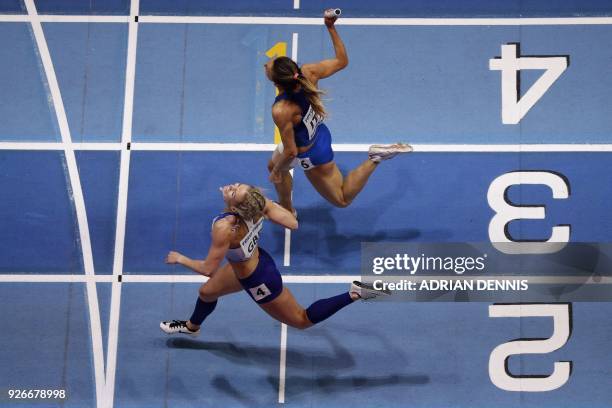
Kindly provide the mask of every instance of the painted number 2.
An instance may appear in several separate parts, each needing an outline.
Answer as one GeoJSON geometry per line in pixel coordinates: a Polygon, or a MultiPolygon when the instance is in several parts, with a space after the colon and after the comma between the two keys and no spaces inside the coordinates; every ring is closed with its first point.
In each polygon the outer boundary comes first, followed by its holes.
{"type": "Polygon", "coordinates": [[[493,384],[499,388],[507,391],[530,392],[542,392],[554,390],[564,385],[570,377],[572,365],[571,361],[555,361],[552,374],[548,376],[536,375],[526,375],[516,376],[509,372],[508,365],[508,360],[512,355],[531,354],[543,354],[550,353],[564,346],[567,342],[571,334],[571,304],[513,304],[509,305],[489,305],[489,316],[494,318],[505,317],[519,318],[524,317],[553,317],[553,335],[547,339],[519,339],[502,344],[496,347],[492,352],[489,359],[489,375],[493,384]]]}

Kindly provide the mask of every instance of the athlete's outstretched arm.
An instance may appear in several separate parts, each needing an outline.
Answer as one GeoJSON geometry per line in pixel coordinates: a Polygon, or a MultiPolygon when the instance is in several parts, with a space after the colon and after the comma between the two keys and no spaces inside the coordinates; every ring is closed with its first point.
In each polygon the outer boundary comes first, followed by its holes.
{"type": "Polygon", "coordinates": [[[198,273],[202,273],[201,270],[203,270],[205,260],[198,260],[192,259],[176,251],[170,251],[166,257],[165,263],[170,264],[179,264],[188,268],[198,273]]]}
{"type": "Polygon", "coordinates": [[[348,65],[348,57],[345,46],[336,29],[334,24],[337,18],[337,17],[330,18],[326,16],[325,21],[335,52],[335,58],[327,59],[316,63],[304,64],[301,69],[303,73],[311,82],[316,83],[320,79],[326,78],[330,76],[344,68],[348,65]]]}
{"type": "Polygon", "coordinates": [[[298,222],[294,215],[289,211],[275,202],[270,200],[266,198],[266,205],[264,209],[264,215],[270,220],[275,223],[290,229],[298,229],[298,222]]]}
{"type": "Polygon", "coordinates": [[[180,264],[196,272],[205,276],[211,276],[215,270],[219,267],[230,245],[229,236],[231,230],[231,226],[222,220],[213,225],[212,238],[212,242],[207,256],[205,260],[195,260],[175,251],[170,251],[166,258],[165,262],[169,264],[180,264]]]}

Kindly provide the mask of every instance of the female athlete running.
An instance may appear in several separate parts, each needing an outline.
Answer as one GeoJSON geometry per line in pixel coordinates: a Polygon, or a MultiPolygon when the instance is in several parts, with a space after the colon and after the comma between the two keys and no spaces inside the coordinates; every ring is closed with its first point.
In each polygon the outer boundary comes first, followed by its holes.
{"type": "Polygon", "coordinates": [[[331,133],[323,122],[326,112],[320,97],[322,93],[317,87],[319,80],[330,76],[346,67],[349,63],[345,47],[334,25],[338,16],[330,17],[326,13],[325,21],[335,52],[335,58],[324,60],[317,63],[305,64],[300,67],[288,57],[280,57],[272,59],[265,64],[265,75],[278,87],[278,94],[272,107],[272,117],[280,132],[282,142],[278,146],[269,162],[270,179],[274,184],[278,194],[280,204],[290,211],[294,212],[292,201],[292,177],[288,170],[296,166],[303,168],[308,179],[318,192],[331,203],[338,207],[347,207],[362,189],[380,162],[391,158],[398,154],[412,151],[411,146],[401,143],[390,145],[372,145],[369,149],[369,158],[344,177],[334,161],[334,154],[331,147],[331,133]]]}
{"type": "Polygon", "coordinates": [[[304,329],[322,321],[357,299],[367,299],[389,293],[375,290],[369,286],[356,281],[352,283],[350,290],[336,296],[316,301],[306,309],[300,306],[288,288],[284,287],[281,276],[271,256],[258,245],[260,231],[266,218],[286,228],[295,229],[299,226],[293,214],[264,196],[259,189],[249,185],[237,183],[220,188],[226,209],[212,220],[212,240],[206,260],[194,260],[172,250],[167,256],[166,263],[173,264],[180,264],[211,278],[200,287],[195,309],[189,320],[176,320],[160,322],[160,329],[169,334],[177,333],[198,334],[203,321],[215,308],[219,297],[243,290],[268,314],[279,321],[295,328],[304,329]],[[219,269],[224,257],[229,262],[219,269]]]}

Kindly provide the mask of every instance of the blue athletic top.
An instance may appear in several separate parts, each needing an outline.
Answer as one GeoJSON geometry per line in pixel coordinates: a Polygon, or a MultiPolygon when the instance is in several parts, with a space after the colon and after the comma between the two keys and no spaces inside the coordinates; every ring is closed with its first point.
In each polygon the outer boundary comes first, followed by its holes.
{"type": "MultiPolygon", "coordinates": [[[[226,259],[231,262],[244,262],[251,258],[257,246],[259,238],[259,233],[263,227],[264,216],[255,222],[242,219],[245,223],[247,227],[247,232],[244,237],[240,241],[240,246],[235,248],[229,248],[226,254],[226,259]]],[[[225,212],[216,216],[213,220],[212,224],[230,215],[240,217],[239,213],[229,212],[225,212]]]]}
{"type": "Polygon", "coordinates": [[[276,97],[273,105],[282,100],[287,100],[296,104],[300,107],[302,116],[302,121],[293,127],[295,138],[295,142],[297,147],[309,146],[313,141],[320,123],[322,123],[323,118],[316,114],[305,95],[304,91],[301,89],[295,93],[281,93],[276,97]]]}

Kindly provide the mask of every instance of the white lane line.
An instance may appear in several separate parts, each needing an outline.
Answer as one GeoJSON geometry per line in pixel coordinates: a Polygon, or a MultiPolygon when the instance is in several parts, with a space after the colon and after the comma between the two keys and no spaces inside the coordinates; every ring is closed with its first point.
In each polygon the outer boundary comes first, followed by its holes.
{"type": "Polygon", "coordinates": [[[0,150],[44,150],[53,151],[70,149],[73,150],[109,151],[116,151],[121,150],[121,143],[92,143],[82,142],[65,144],[61,142],[0,142],[0,150]]]}
{"type": "MultiPolygon", "coordinates": [[[[138,30],[138,24],[135,19],[139,12],[139,0],[131,0],[130,5],[130,13],[128,29],[128,44],[127,48],[122,135],[121,145],[126,148],[121,150],[119,185],[117,210],[113,271],[113,275],[118,277],[123,274],[124,249],[128,198],[131,151],[127,147],[131,142],[132,136],[134,94],[138,30]]],[[[108,404],[107,408],[112,408],[114,403],[114,393],[116,373],[117,349],[118,344],[121,297],[121,283],[115,280],[112,286],[110,320],[107,353],[106,390],[108,404]]]]}
{"type": "Polygon", "coordinates": [[[106,373],[105,382],[106,408],[112,408],[114,403],[114,392],[118,342],[121,295],[121,283],[113,279],[111,291],[111,302],[109,324],[109,329],[107,341],[106,373]]]}
{"type": "MultiPolygon", "coordinates": [[[[342,25],[371,26],[520,26],[543,25],[612,25],[612,17],[556,17],[554,18],[341,18],[335,24],[342,25]]],[[[231,16],[140,16],[140,20],[144,23],[201,24],[233,24],[256,25],[322,25],[322,19],[318,17],[309,18],[299,17],[261,17],[251,16],[247,17],[231,16]]]]}
{"type": "MultiPolygon", "coordinates": [[[[549,18],[343,18],[338,20],[337,25],[369,26],[499,26],[588,25],[612,25],[612,17],[551,17],[549,18]]],[[[172,24],[231,24],[254,25],[322,25],[322,19],[318,17],[307,18],[274,16],[264,17],[251,16],[247,17],[231,16],[212,16],[144,15],[139,17],[139,23],[172,24]]],[[[39,15],[39,21],[54,23],[127,23],[130,17],[126,16],[100,15],[39,15]]],[[[30,22],[29,16],[24,14],[0,14],[0,22],[30,22]]]]}
{"type": "MultiPolygon", "coordinates": [[[[291,250],[291,230],[285,227],[284,245],[284,249],[283,266],[290,266],[291,262],[290,258],[291,250]]],[[[293,33],[292,35],[291,58],[295,61],[297,61],[298,39],[298,33],[293,33]]],[[[291,168],[290,174],[293,179],[294,174],[294,170],[291,168]]],[[[293,203],[293,190],[291,193],[292,201],[293,203]]]]}
{"type": "Polygon", "coordinates": [[[114,143],[72,143],[73,150],[83,150],[104,151],[116,151],[121,150],[122,145],[119,143],[114,143]]]}
{"type": "MultiPolygon", "coordinates": [[[[128,23],[128,16],[100,15],[40,15],[39,13],[38,18],[39,22],[50,23],[128,23]]],[[[29,15],[25,14],[0,14],[0,22],[31,22],[29,15]]]]}
{"type": "Polygon", "coordinates": [[[73,15],[41,15],[39,19],[43,22],[47,23],[128,23],[130,17],[126,16],[102,15],[87,15],[83,16],[73,15]]]}
{"type": "Polygon", "coordinates": [[[279,380],[278,403],[285,403],[285,392],[286,370],[286,360],[287,338],[287,324],[281,323],[280,353],[279,372],[279,380]]]}
{"type": "Polygon", "coordinates": [[[207,282],[208,278],[201,275],[194,274],[184,275],[133,275],[127,274],[122,276],[122,281],[126,283],[201,283],[207,282]]]}
{"type": "MultiPolygon", "coordinates": [[[[583,276],[542,276],[498,275],[485,277],[429,276],[385,276],[385,279],[407,279],[419,282],[424,279],[431,280],[460,280],[480,278],[498,280],[528,279],[529,283],[538,284],[587,284],[591,285],[612,284],[612,276],[591,277],[583,276]]],[[[65,274],[50,275],[42,274],[31,274],[25,273],[0,274],[0,283],[53,283],[90,282],[107,283],[117,281],[117,277],[112,275],[97,275],[93,276],[65,274]]],[[[206,282],[208,278],[196,274],[164,275],[133,275],[127,274],[122,276],[122,282],[127,283],[200,283],[206,282]]],[[[285,283],[308,284],[342,284],[361,279],[359,275],[286,275],[282,277],[285,283]]]]}
{"type": "MultiPolygon", "coordinates": [[[[494,145],[478,144],[474,145],[464,144],[443,144],[437,145],[421,144],[413,145],[416,152],[515,152],[519,153],[524,152],[607,152],[612,151],[612,144],[502,144],[494,145]]],[[[345,148],[351,148],[347,144],[345,148]]],[[[338,151],[343,151],[341,147],[338,151]]]]}
{"type": "Polygon", "coordinates": [[[30,22],[30,17],[26,14],[0,14],[0,22],[30,22]]]}
{"type": "Polygon", "coordinates": [[[42,274],[29,274],[25,273],[21,274],[16,274],[4,275],[0,274],[0,282],[3,283],[80,283],[84,283],[89,281],[100,282],[112,282],[112,275],[98,275],[94,276],[65,274],[48,275],[42,274]]]}
{"type": "MultiPolygon", "coordinates": [[[[75,154],[72,148],[72,142],[66,114],[60,90],[51,57],[34,1],[30,0],[25,0],[25,4],[38,50],[43,66],[58,123],[63,144],[66,163],[69,175],[70,188],[72,192],[78,223],[80,243],[82,252],[85,274],[91,276],[95,275],[92,251],[85,205],[75,154]]],[[[89,312],[92,344],[94,361],[94,373],[96,388],[96,401],[99,408],[105,408],[104,385],[104,362],[102,342],[102,334],[98,299],[95,281],[87,280],[87,297],[89,312]]]]}
{"type": "Polygon", "coordinates": [[[291,58],[295,61],[297,61],[298,55],[298,33],[296,32],[295,31],[292,35],[292,39],[291,58]]]}
{"type": "MultiPolygon", "coordinates": [[[[289,228],[285,228],[284,235],[284,247],[283,262],[283,266],[287,267],[291,265],[291,231],[289,228]]],[[[293,168],[290,172],[290,173],[293,178],[293,168]]],[[[292,195],[292,200],[293,198],[293,193],[292,195]]]]}
{"type": "Polygon", "coordinates": [[[528,26],[551,25],[605,25],[612,24],[612,17],[553,17],[551,18],[346,18],[340,19],[335,23],[342,25],[354,25],[358,26],[365,25],[390,26],[528,26]]]}
{"type": "MultiPolygon", "coordinates": [[[[468,152],[490,152],[495,153],[514,152],[518,153],[527,152],[612,152],[612,144],[583,144],[578,143],[574,144],[411,144],[415,152],[449,152],[453,153],[468,152]]],[[[271,152],[276,148],[276,144],[242,143],[183,143],[161,142],[149,143],[131,142],[131,150],[136,151],[220,151],[271,152]]],[[[121,150],[126,147],[120,143],[86,143],[38,142],[0,142],[0,150],[63,150],[68,149],[72,150],[115,151],[121,150]]],[[[370,144],[353,144],[335,143],[331,145],[335,152],[367,152],[370,144]]]]}
{"type": "Polygon", "coordinates": [[[58,150],[66,150],[64,143],[58,142],[0,142],[0,150],[47,150],[51,151],[58,150]]]}
{"type": "Polygon", "coordinates": [[[131,149],[137,151],[266,151],[271,152],[276,148],[275,144],[240,143],[149,143],[135,142],[131,144],[131,149]]]}

